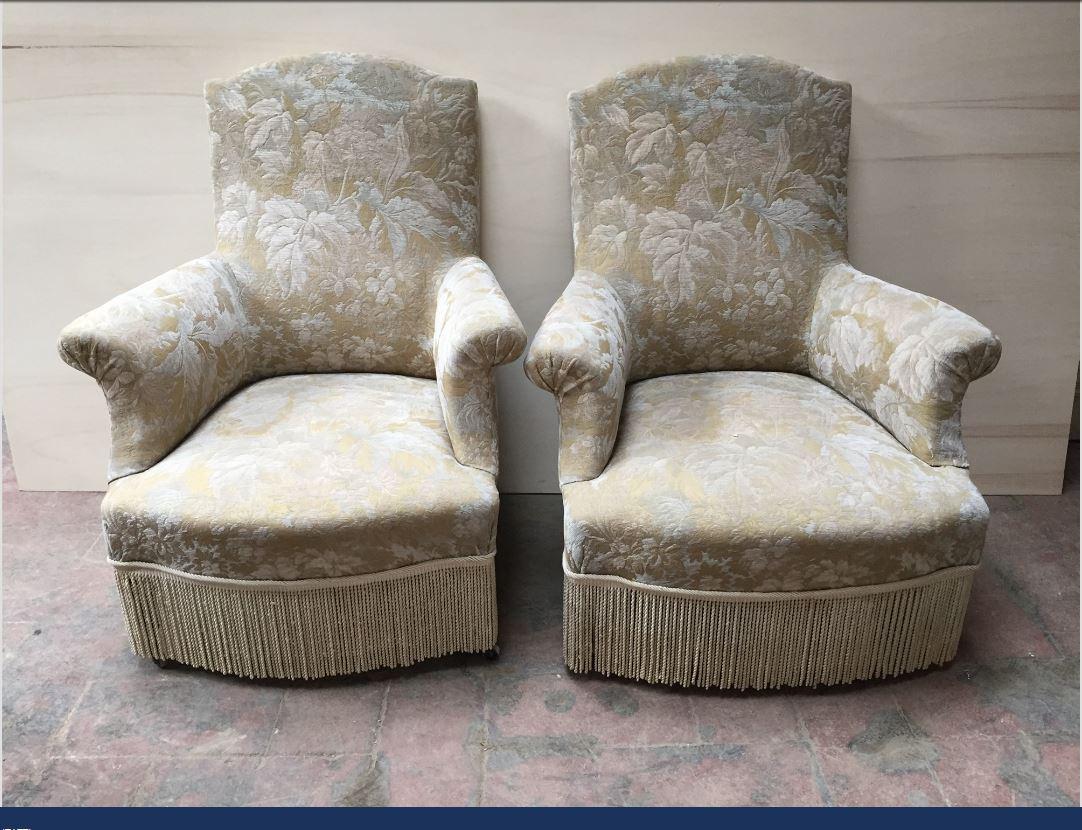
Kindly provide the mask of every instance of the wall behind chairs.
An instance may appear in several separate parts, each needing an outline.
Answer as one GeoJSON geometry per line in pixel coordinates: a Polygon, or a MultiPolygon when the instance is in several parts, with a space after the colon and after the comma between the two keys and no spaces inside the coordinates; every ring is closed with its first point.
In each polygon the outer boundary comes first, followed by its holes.
{"type": "MultiPolygon", "coordinates": [[[[285,55],[337,49],[383,55],[478,81],[481,105],[483,250],[531,335],[572,274],[566,94],[637,63],[685,55],[734,52],[772,55],[854,84],[850,198],[850,255],[857,268],[952,303],[986,323],[1004,339],[1004,358],[995,373],[971,387],[962,417],[975,477],[986,493],[1049,493],[1060,491],[1078,359],[1079,259],[1079,8],[1072,4],[558,4],[548,3],[330,4],[4,3],[4,323],[5,415],[20,487],[27,489],[103,489],[108,437],[105,403],[95,383],[59,362],[55,336],[65,323],[116,294],[213,248],[213,220],[203,82],[285,55]]],[[[504,492],[556,492],[556,421],[553,400],[526,381],[519,364],[498,371],[504,492]]]]}

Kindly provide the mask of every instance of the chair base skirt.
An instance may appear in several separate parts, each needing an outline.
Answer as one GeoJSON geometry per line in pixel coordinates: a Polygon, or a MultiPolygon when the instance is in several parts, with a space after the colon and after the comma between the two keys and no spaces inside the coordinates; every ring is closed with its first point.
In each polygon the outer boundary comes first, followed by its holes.
{"type": "Polygon", "coordinates": [[[113,563],[133,650],[137,655],[161,661],[169,660],[222,673],[252,678],[308,679],[410,665],[422,660],[458,652],[485,652],[496,647],[497,633],[495,554],[436,560],[373,575],[289,582],[236,580],[195,576],[148,563],[113,563]]]}
{"type": "Polygon", "coordinates": [[[873,586],[801,592],[749,593],[696,591],[637,584],[619,577],[576,574],[569,570],[565,556],[564,607],[564,656],[569,669],[577,673],[593,671],[654,683],[709,688],[759,689],[840,684],[867,679],[888,677],[949,662],[956,653],[976,566],[951,567],[917,579],[873,586]]]}

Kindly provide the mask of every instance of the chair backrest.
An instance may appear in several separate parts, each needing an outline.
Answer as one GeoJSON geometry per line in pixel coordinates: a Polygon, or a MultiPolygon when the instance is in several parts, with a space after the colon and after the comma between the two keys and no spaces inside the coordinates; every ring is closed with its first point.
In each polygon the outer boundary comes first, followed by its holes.
{"type": "Polygon", "coordinates": [[[571,96],[572,194],[576,268],[593,271],[610,280],[627,305],[635,344],[631,379],[676,372],[745,369],[806,371],[805,332],[823,266],[846,257],[846,188],[851,96],[850,86],[768,57],[695,57],[638,67],[571,96]]]}
{"type": "Polygon", "coordinates": [[[476,86],[472,81],[438,76],[406,63],[356,55],[329,53],[281,60],[255,67],[231,79],[207,84],[219,253],[232,264],[250,320],[259,327],[257,373],[265,375],[305,371],[372,371],[434,376],[431,349],[433,306],[439,280],[450,261],[477,252],[479,235],[476,86]]]}

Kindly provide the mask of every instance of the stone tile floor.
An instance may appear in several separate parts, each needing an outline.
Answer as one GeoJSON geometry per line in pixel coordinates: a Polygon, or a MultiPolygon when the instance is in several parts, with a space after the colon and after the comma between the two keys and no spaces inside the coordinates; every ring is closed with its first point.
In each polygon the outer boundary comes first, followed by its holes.
{"type": "Polygon", "coordinates": [[[3,486],[3,799],[7,805],[683,805],[891,804],[904,805],[1070,805],[1079,801],[1079,483],[1076,444],[1066,491],[1061,497],[995,497],[984,568],[977,577],[963,641],[955,663],[914,676],[833,689],[752,693],[685,691],[597,677],[568,677],[560,655],[560,497],[506,496],[502,508],[499,564],[502,658],[493,664],[478,656],[454,656],[411,668],[311,683],[248,682],[188,669],[164,671],[130,653],[98,523],[99,493],[18,493],[5,446],[3,486]]]}

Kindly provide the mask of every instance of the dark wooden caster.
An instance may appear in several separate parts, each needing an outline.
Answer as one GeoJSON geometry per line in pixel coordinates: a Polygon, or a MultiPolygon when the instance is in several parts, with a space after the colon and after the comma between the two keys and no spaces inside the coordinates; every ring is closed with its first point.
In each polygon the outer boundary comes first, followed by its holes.
{"type": "Polygon", "coordinates": [[[495,661],[499,659],[500,653],[500,647],[497,645],[490,649],[485,651],[484,656],[490,661],[495,661]]]}
{"type": "Polygon", "coordinates": [[[153,662],[161,669],[166,670],[176,669],[180,664],[174,660],[153,658],[153,662]]]}

